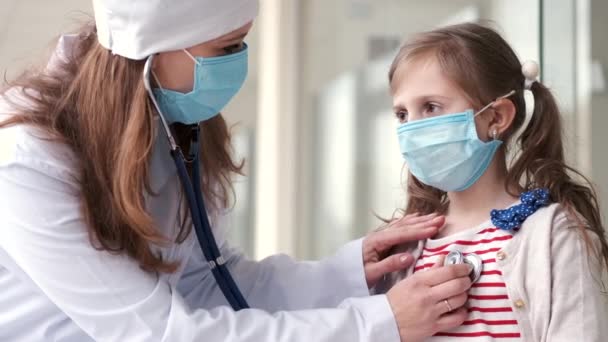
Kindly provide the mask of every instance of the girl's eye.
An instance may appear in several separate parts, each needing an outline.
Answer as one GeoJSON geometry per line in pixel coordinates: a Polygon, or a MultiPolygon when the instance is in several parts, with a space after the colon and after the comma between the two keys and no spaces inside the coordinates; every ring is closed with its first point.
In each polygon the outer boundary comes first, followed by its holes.
{"type": "Polygon", "coordinates": [[[436,104],[432,103],[426,103],[424,107],[424,109],[425,113],[433,114],[437,113],[440,107],[436,104]]]}
{"type": "Polygon", "coordinates": [[[395,113],[396,116],[399,121],[399,122],[403,123],[407,122],[408,116],[408,115],[407,111],[401,110],[395,113]]]}

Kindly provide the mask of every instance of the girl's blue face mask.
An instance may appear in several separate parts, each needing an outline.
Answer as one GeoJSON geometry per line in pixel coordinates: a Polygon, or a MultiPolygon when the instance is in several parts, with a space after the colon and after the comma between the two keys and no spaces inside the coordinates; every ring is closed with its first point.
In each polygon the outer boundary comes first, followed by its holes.
{"type": "Polygon", "coordinates": [[[248,68],[248,46],[244,44],[243,49],[235,53],[223,56],[205,58],[201,57],[193,57],[189,54],[195,62],[193,91],[185,93],[159,88],[154,89],[154,94],[163,116],[169,125],[176,122],[189,125],[205,121],[219,114],[221,111],[241,88],[247,76],[248,68]]]}
{"type": "MultiPolygon", "coordinates": [[[[405,123],[399,126],[397,130],[401,152],[408,165],[410,172],[422,183],[447,192],[458,192],[468,189],[485,173],[502,141],[495,139],[488,142],[481,141],[478,137],[474,118],[491,106],[493,102],[475,114],[472,109],[461,113],[448,114],[421,120],[405,123]]],[[[510,96],[515,92],[511,92],[501,98],[510,96]]]]}

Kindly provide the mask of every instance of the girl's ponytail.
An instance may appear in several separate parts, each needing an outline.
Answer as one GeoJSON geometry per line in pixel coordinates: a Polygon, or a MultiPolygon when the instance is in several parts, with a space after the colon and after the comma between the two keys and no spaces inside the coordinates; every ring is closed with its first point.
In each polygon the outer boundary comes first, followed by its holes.
{"type": "Polygon", "coordinates": [[[507,178],[507,189],[519,191],[531,188],[548,188],[553,201],[561,203],[567,210],[576,222],[587,245],[588,250],[593,252],[608,267],[608,244],[606,240],[605,229],[602,223],[597,195],[590,181],[579,172],[565,163],[564,150],[562,139],[562,128],[561,117],[557,103],[550,90],[539,82],[533,82],[530,88],[534,98],[534,109],[533,114],[528,125],[518,139],[521,152],[510,168],[507,178]],[[595,232],[600,244],[600,251],[595,248],[589,235],[589,231],[595,232]],[[522,189],[521,183],[525,184],[522,189]]]}

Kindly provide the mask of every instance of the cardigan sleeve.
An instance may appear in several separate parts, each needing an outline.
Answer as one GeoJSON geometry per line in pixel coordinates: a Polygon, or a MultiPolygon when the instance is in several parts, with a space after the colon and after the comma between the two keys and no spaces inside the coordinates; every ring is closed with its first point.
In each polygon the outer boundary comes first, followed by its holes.
{"type": "MultiPolygon", "coordinates": [[[[606,269],[594,253],[590,253],[584,238],[579,229],[563,213],[556,216],[553,222],[551,242],[551,308],[550,317],[546,340],[551,342],[572,341],[601,342],[605,341],[608,334],[608,294],[605,293],[607,284],[605,275],[606,269]]],[[[588,231],[589,242],[599,251],[600,246],[598,237],[595,233],[588,231]]]]}

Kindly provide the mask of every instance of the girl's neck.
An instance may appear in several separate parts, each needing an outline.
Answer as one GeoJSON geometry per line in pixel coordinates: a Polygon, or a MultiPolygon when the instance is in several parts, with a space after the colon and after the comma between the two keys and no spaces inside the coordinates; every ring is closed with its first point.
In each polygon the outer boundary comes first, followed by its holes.
{"type": "Polygon", "coordinates": [[[446,226],[439,233],[438,237],[444,237],[473,227],[481,224],[489,219],[489,214],[492,209],[502,209],[510,206],[518,199],[508,194],[505,188],[505,183],[507,170],[502,153],[498,153],[486,171],[476,183],[465,191],[459,192],[448,193],[449,203],[448,211],[446,217],[446,226]]]}

